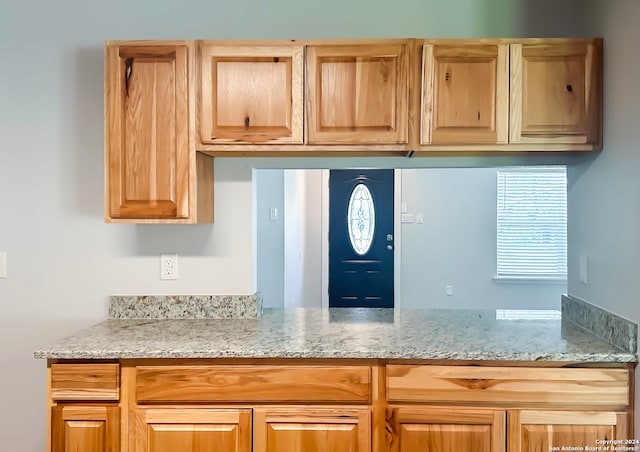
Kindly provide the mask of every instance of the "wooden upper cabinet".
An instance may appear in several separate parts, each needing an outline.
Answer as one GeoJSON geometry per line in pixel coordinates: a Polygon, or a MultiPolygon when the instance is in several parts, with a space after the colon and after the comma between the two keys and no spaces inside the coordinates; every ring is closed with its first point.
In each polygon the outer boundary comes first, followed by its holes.
{"type": "Polygon", "coordinates": [[[190,65],[193,59],[192,44],[185,42],[173,42],[154,41],[134,44],[107,43],[106,50],[105,112],[106,120],[106,220],[121,219],[189,219],[194,195],[191,183],[195,172],[195,149],[191,153],[189,100],[190,94],[190,65]]]}
{"type": "Polygon", "coordinates": [[[200,73],[201,77],[199,114],[200,124],[200,142],[207,144],[277,143],[303,143],[303,61],[304,47],[300,45],[229,45],[206,41],[200,43],[200,73]]]}
{"type": "Polygon", "coordinates": [[[423,46],[421,129],[420,140],[421,144],[475,144],[504,143],[508,142],[509,54],[509,44],[488,43],[478,44],[438,44],[428,43],[423,46]]]}
{"type": "Polygon", "coordinates": [[[409,43],[405,42],[349,45],[311,45],[307,47],[306,67],[308,143],[315,144],[402,144],[408,141],[408,113],[409,43]]]}
{"type": "Polygon", "coordinates": [[[510,82],[511,86],[510,103],[510,142],[515,143],[549,143],[594,144],[596,148],[601,147],[601,104],[602,100],[601,73],[602,64],[601,60],[602,44],[601,39],[587,40],[568,40],[540,40],[511,45],[510,82]]]}

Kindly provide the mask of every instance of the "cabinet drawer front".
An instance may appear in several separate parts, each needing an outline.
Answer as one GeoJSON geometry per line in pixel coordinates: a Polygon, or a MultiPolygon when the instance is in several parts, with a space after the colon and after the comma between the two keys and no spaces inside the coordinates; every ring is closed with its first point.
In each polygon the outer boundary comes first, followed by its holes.
{"type": "Polygon", "coordinates": [[[629,372],[624,369],[603,369],[494,367],[435,366],[387,365],[387,380],[388,400],[394,402],[472,402],[478,404],[492,404],[528,406],[541,406],[612,407],[623,408],[629,404],[629,372]]]}
{"type": "Polygon", "coordinates": [[[119,364],[51,364],[51,398],[54,400],[118,400],[119,396],[119,364]]]}
{"type": "Polygon", "coordinates": [[[136,386],[136,397],[139,402],[179,401],[204,402],[323,402],[367,403],[370,398],[370,368],[365,366],[264,366],[241,365],[237,366],[143,366],[137,367],[136,386]]]}

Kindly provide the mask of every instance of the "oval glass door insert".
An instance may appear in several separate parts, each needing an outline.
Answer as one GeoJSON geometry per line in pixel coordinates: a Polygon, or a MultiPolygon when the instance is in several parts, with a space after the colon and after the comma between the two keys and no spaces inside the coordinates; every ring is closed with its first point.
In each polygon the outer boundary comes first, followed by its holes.
{"type": "Polygon", "coordinates": [[[354,251],[359,255],[363,255],[368,252],[372,244],[375,227],[375,208],[371,194],[369,190],[365,184],[359,183],[353,190],[349,199],[347,220],[350,243],[354,251]]]}

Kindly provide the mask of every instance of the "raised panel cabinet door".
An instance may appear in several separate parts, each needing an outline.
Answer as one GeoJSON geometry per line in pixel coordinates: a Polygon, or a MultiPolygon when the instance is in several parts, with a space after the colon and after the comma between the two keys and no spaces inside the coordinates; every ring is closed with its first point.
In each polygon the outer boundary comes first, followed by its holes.
{"type": "Polygon", "coordinates": [[[224,143],[303,143],[303,57],[304,47],[299,45],[223,45],[204,41],[200,46],[201,95],[200,100],[200,142],[209,144],[224,143]]]}
{"type": "Polygon", "coordinates": [[[192,52],[189,44],[173,44],[160,41],[146,44],[129,44],[107,43],[106,52],[105,112],[106,116],[106,171],[107,219],[188,219],[191,211],[190,201],[194,201],[190,186],[190,172],[195,172],[195,151],[191,152],[190,140],[189,81],[192,52]]]}
{"type": "Polygon", "coordinates": [[[69,452],[73,451],[92,452],[120,452],[120,437],[119,408],[115,406],[91,406],[59,405],[52,408],[52,438],[51,443],[53,452],[69,452]]]}
{"type": "Polygon", "coordinates": [[[135,452],[251,452],[251,409],[175,408],[138,408],[135,413],[135,452]]]}
{"type": "Polygon", "coordinates": [[[316,408],[306,406],[297,408],[254,408],[254,452],[307,452],[311,451],[334,452],[369,452],[371,448],[370,431],[370,414],[368,408],[316,408]]]}
{"type": "Polygon", "coordinates": [[[523,410],[523,411],[508,411],[508,436],[509,452],[559,451],[564,450],[607,450],[604,446],[612,446],[611,440],[628,440],[628,418],[625,412],[569,411],[547,411],[523,410]]]}
{"type": "Polygon", "coordinates": [[[597,39],[588,41],[569,40],[548,42],[542,40],[536,43],[512,44],[510,48],[510,143],[556,143],[593,144],[601,147],[601,108],[602,98],[601,77],[602,63],[601,59],[602,41],[597,39]]]}
{"type": "Polygon", "coordinates": [[[408,73],[409,45],[405,43],[392,44],[308,46],[307,51],[307,94],[308,142],[314,144],[397,144],[406,143],[408,138],[408,73]]]}
{"type": "Polygon", "coordinates": [[[388,452],[411,452],[418,451],[441,452],[505,452],[505,410],[497,410],[462,408],[450,408],[396,407],[387,409],[386,422],[388,452]]]}
{"type": "Polygon", "coordinates": [[[423,46],[423,65],[421,127],[421,144],[471,144],[508,143],[509,63],[509,45],[497,44],[428,44],[423,46]]]}

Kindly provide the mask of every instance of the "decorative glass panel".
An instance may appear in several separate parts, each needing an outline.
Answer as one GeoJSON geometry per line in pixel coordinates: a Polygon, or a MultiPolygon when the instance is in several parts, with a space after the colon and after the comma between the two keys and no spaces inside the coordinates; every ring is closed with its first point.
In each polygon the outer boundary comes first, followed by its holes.
{"type": "Polygon", "coordinates": [[[367,253],[371,247],[374,234],[375,224],[375,210],[373,200],[370,192],[366,185],[362,184],[358,184],[352,191],[349,202],[347,219],[348,223],[349,238],[353,249],[358,255],[363,255],[367,253]]]}

